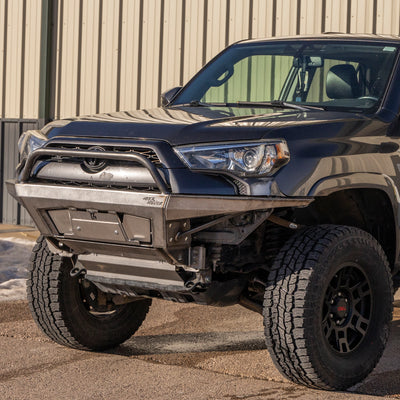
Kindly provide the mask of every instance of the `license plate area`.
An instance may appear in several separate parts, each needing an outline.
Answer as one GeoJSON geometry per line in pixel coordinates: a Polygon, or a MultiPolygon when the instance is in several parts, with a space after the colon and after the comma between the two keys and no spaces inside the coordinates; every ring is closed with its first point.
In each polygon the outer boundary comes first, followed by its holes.
{"type": "Polygon", "coordinates": [[[121,214],[110,212],[102,212],[91,210],[79,210],[64,209],[60,210],[50,210],[48,213],[57,230],[59,235],[80,239],[108,242],[126,242],[134,244],[151,244],[151,221],[150,219],[127,214],[121,214]]]}
{"type": "Polygon", "coordinates": [[[94,212],[90,213],[85,211],[73,211],[71,214],[71,225],[72,235],[78,238],[89,238],[93,240],[101,240],[126,241],[126,240],[120,220],[116,214],[94,212]]]}

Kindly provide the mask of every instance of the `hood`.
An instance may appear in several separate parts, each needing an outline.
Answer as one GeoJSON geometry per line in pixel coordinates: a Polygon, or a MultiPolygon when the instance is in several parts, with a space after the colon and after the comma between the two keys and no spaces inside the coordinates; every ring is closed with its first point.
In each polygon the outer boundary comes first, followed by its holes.
{"type": "Polygon", "coordinates": [[[345,136],[348,130],[354,132],[354,128],[369,124],[372,120],[360,114],[317,110],[303,111],[288,109],[279,110],[264,108],[247,108],[205,107],[176,107],[101,114],[57,121],[48,124],[42,131],[49,139],[59,137],[132,139],[137,140],[162,140],[174,146],[190,144],[244,140],[256,140],[272,138],[284,138],[288,135],[298,134],[300,128],[304,134],[318,130],[320,135],[329,127],[328,131],[335,132],[345,136]]]}

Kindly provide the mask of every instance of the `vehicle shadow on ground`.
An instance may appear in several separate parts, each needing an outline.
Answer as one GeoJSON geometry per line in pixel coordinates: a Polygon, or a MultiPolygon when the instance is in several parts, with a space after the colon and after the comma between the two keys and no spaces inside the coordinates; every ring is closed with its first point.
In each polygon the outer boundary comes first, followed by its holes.
{"type": "Polygon", "coordinates": [[[362,394],[380,396],[400,396],[400,320],[397,319],[392,322],[390,339],[385,352],[376,370],[357,388],[356,392],[362,394]]]}
{"type": "MultiPolygon", "coordinates": [[[[199,362],[203,358],[201,354],[218,353],[246,352],[266,350],[263,331],[216,332],[196,333],[148,335],[133,337],[122,345],[106,353],[130,357],[135,356],[158,356],[176,354],[178,358],[183,357],[189,353],[196,354],[199,362]]],[[[396,396],[400,395],[400,348],[400,320],[395,320],[392,324],[390,340],[386,351],[376,370],[362,383],[356,386],[351,392],[356,394],[380,396],[396,396]]],[[[170,360],[174,364],[178,361],[174,358],[170,360]]],[[[189,363],[195,365],[195,359],[189,363]]]]}
{"type": "Polygon", "coordinates": [[[108,353],[126,356],[151,355],[155,355],[179,353],[229,352],[238,351],[247,351],[262,350],[266,349],[264,337],[262,331],[252,331],[248,332],[218,332],[196,333],[155,335],[135,336],[130,339],[122,345],[110,351],[108,353]]]}

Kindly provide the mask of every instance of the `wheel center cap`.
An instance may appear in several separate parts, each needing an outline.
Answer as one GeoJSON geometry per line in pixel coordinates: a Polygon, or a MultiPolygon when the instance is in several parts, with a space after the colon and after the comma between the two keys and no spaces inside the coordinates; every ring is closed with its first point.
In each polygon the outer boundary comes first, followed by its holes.
{"type": "Polygon", "coordinates": [[[335,314],[340,318],[344,318],[347,316],[348,312],[348,303],[342,298],[340,298],[337,303],[335,309],[336,307],[335,314]]]}

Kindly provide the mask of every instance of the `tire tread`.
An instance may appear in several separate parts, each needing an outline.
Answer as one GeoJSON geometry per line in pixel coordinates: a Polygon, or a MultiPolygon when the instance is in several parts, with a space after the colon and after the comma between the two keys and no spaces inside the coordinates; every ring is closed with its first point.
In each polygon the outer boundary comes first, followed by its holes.
{"type": "MultiPolygon", "coordinates": [[[[375,251],[379,253],[382,259],[386,261],[386,257],[379,243],[367,233],[356,228],[344,226],[321,225],[316,227],[307,228],[302,232],[292,237],[283,247],[277,256],[269,275],[263,304],[265,333],[267,345],[274,363],[283,374],[293,381],[311,387],[330,390],[335,389],[345,390],[349,385],[344,382],[342,387],[338,382],[333,385],[324,379],[314,366],[305,338],[305,327],[309,322],[304,316],[306,310],[314,306],[307,303],[306,297],[310,275],[323,255],[334,242],[350,235],[359,242],[373,247],[375,251]]],[[[378,362],[383,351],[383,347],[372,362],[368,373],[372,371],[378,362]]],[[[390,282],[390,271],[387,261],[385,265],[387,276],[390,282]]],[[[392,310],[388,310],[387,318],[391,319],[392,310]]]]}
{"type": "MultiPolygon", "coordinates": [[[[70,266],[66,264],[68,260],[56,254],[51,253],[44,238],[40,237],[33,249],[28,270],[27,289],[27,296],[30,310],[33,317],[38,326],[50,339],[60,344],[77,349],[86,350],[103,349],[115,346],[115,340],[101,346],[91,345],[78,340],[74,332],[73,324],[66,316],[63,309],[62,299],[64,294],[62,283],[63,275],[69,274],[70,266]]],[[[123,336],[119,342],[123,341],[130,337],[139,327],[145,318],[149,308],[150,300],[143,307],[139,307],[135,312],[135,323],[130,326],[130,331],[123,336]]]]}

